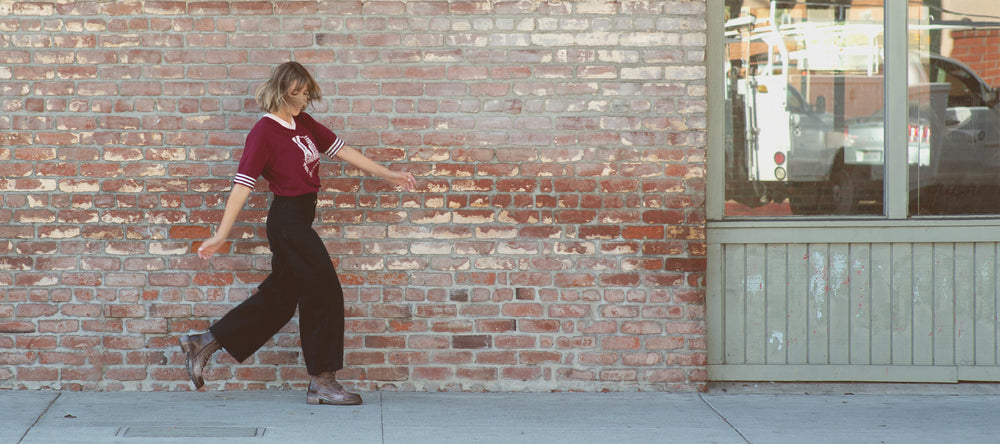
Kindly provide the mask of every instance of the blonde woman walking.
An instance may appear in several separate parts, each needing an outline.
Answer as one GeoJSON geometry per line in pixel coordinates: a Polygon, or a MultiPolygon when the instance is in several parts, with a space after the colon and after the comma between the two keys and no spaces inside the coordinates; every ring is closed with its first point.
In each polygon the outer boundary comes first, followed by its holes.
{"type": "Polygon", "coordinates": [[[267,217],[266,230],[272,254],[272,271],[252,296],[240,304],[211,326],[207,333],[181,336],[180,345],[186,356],[187,371],[197,389],[204,385],[203,371],[213,353],[222,348],[241,363],[251,356],[289,321],[298,307],[302,351],[310,381],[306,399],[308,404],[354,405],[362,403],[360,395],[346,391],[336,380],[336,371],[343,368],[344,328],[344,303],[340,282],[322,240],[312,228],[320,185],[318,173],[320,154],[338,158],[368,173],[382,178],[408,191],[416,186],[412,174],[390,170],[349,147],[329,129],[303,111],[309,103],[322,97],[319,87],[306,68],[296,62],[286,62],[275,68],[270,78],[256,93],[257,103],[268,113],[257,122],[249,133],[222,219],[214,236],[203,242],[197,251],[200,257],[208,259],[222,247],[259,177],[267,179],[274,197],[267,217]]]}

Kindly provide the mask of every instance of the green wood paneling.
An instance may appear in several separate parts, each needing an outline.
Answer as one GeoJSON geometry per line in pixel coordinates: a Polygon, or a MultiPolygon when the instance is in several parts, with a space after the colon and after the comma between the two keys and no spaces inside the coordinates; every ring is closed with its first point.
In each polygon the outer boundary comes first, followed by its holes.
{"type": "Polygon", "coordinates": [[[997,365],[997,345],[996,336],[997,326],[997,308],[996,249],[996,245],[991,243],[976,243],[975,248],[975,266],[976,274],[974,290],[973,317],[974,327],[973,331],[974,365],[997,365]]]}
{"type": "Polygon", "coordinates": [[[955,365],[955,338],[954,334],[955,300],[956,293],[955,284],[955,244],[934,244],[934,261],[933,265],[934,287],[932,296],[933,302],[930,308],[931,314],[931,335],[933,347],[932,364],[941,365],[955,365]]]}
{"type": "Polygon", "coordinates": [[[871,254],[871,246],[867,244],[857,244],[850,247],[848,286],[850,290],[848,303],[849,317],[849,364],[871,365],[871,321],[872,317],[870,267],[872,261],[871,254]]]}
{"type": "Polygon", "coordinates": [[[868,268],[870,286],[868,298],[871,315],[869,324],[870,346],[870,363],[876,365],[884,365],[892,363],[892,277],[890,271],[892,267],[892,249],[890,244],[873,244],[871,248],[871,262],[868,268]]]}
{"type": "Polygon", "coordinates": [[[807,344],[808,364],[829,364],[829,328],[828,291],[830,284],[828,276],[828,245],[809,245],[808,257],[809,265],[807,272],[809,280],[807,306],[807,344]]]}
{"type": "Polygon", "coordinates": [[[765,276],[765,325],[764,332],[766,340],[765,347],[766,351],[765,362],[769,364],[787,364],[787,351],[786,342],[787,338],[788,286],[787,272],[788,268],[788,247],[780,244],[766,245],[766,256],[767,268],[765,276]]]}
{"type": "Polygon", "coordinates": [[[975,344],[974,337],[975,321],[974,317],[976,269],[974,243],[959,243],[955,245],[954,273],[955,277],[954,282],[955,291],[954,296],[954,363],[958,365],[975,365],[975,344]]]}
{"type": "Polygon", "coordinates": [[[850,329],[849,246],[845,244],[831,244],[829,248],[828,267],[826,271],[828,278],[827,304],[828,308],[827,316],[829,320],[828,329],[829,364],[849,364],[850,329]]]}
{"type": "Polygon", "coordinates": [[[768,266],[765,255],[765,246],[756,244],[746,246],[745,300],[746,306],[744,321],[746,328],[745,348],[746,352],[746,362],[754,364],[765,364],[765,346],[767,334],[765,330],[766,313],[765,296],[769,291],[765,287],[765,277],[768,266]]]}
{"type": "Polygon", "coordinates": [[[746,310],[746,276],[746,266],[745,247],[736,245],[726,248],[724,253],[725,273],[725,284],[723,306],[724,322],[716,327],[723,327],[723,339],[725,346],[724,356],[727,362],[746,362],[745,344],[747,333],[744,322],[746,310]]]}
{"type": "Polygon", "coordinates": [[[808,331],[809,273],[808,250],[806,244],[791,244],[787,246],[788,253],[786,278],[788,283],[787,288],[787,301],[786,318],[787,332],[786,336],[787,362],[791,364],[804,364],[808,362],[808,331]]]}
{"type": "Polygon", "coordinates": [[[715,271],[721,274],[722,289],[709,291],[709,347],[721,347],[725,350],[709,350],[710,378],[717,379],[866,381],[887,381],[1000,380],[998,328],[998,247],[990,242],[941,242],[933,243],[830,243],[714,244],[709,252],[721,256],[710,260],[710,264],[720,264],[715,271]]]}
{"type": "Polygon", "coordinates": [[[892,290],[890,295],[892,308],[891,335],[892,353],[891,363],[898,365],[908,365],[913,363],[913,302],[917,297],[912,277],[914,266],[912,259],[913,246],[909,244],[895,244],[891,246],[892,254],[892,268],[890,273],[892,284],[892,290]]]}
{"type": "Polygon", "coordinates": [[[934,264],[934,249],[932,244],[915,244],[913,248],[913,255],[911,259],[913,263],[913,275],[909,278],[913,279],[913,298],[911,306],[913,321],[912,340],[913,346],[913,365],[932,365],[934,348],[933,314],[935,269],[934,264]]]}

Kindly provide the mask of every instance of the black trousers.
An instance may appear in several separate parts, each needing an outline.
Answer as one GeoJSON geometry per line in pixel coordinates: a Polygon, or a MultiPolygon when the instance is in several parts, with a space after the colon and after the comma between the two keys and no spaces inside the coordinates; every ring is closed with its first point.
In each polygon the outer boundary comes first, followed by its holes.
{"type": "Polygon", "coordinates": [[[269,244],[272,252],[272,272],[259,286],[256,292],[210,327],[211,332],[227,352],[240,362],[245,361],[285,325],[293,316],[298,306],[301,344],[308,374],[315,376],[326,371],[335,371],[343,368],[344,316],[343,292],[328,252],[320,237],[312,228],[317,202],[316,193],[294,197],[275,196],[269,211],[266,227],[269,244]]]}

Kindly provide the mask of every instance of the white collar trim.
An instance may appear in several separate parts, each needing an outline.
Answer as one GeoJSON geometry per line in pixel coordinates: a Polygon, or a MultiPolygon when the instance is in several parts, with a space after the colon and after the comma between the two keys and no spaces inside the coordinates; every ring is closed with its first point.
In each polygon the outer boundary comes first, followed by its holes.
{"type": "Polygon", "coordinates": [[[268,113],[264,116],[272,119],[280,124],[286,128],[293,130],[297,129],[296,128],[294,117],[291,123],[288,122],[271,113],[268,113]]]}

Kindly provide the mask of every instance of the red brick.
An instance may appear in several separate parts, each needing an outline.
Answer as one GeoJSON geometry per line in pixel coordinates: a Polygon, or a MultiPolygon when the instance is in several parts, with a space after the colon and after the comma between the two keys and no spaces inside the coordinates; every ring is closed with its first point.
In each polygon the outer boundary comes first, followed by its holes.
{"type": "Polygon", "coordinates": [[[446,380],[451,378],[454,376],[454,372],[451,368],[445,367],[414,367],[411,377],[422,380],[446,380]]]}
{"type": "Polygon", "coordinates": [[[163,334],[168,333],[167,320],[163,319],[129,319],[125,321],[125,331],[130,333],[147,334],[163,334]]]}
{"type": "Polygon", "coordinates": [[[610,337],[604,338],[601,342],[601,348],[608,350],[634,350],[640,348],[640,340],[638,337],[628,336],[620,336],[618,337],[610,337]]]}
{"type": "Polygon", "coordinates": [[[452,337],[452,347],[456,349],[466,349],[489,348],[492,342],[492,337],[487,335],[458,335],[452,337]]]}
{"type": "Polygon", "coordinates": [[[599,373],[599,380],[606,381],[634,381],[638,379],[638,372],[635,370],[626,370],[604,370],[599,373]]]}
{"type": "Polygon", "coordinates": [[[82,330],[85,331],[110,332],[123,332],[123,322],[120,320],[84,320],[82,323],[82,330]]]}
{"type": "Polygon", "coordinates": [[[517,336],[511,335],[505,335],[503,336],[496,336],[494,339],[494,347],[498,349],[528,349],[535,348],[537,344],[536,338],[532,336],[522,335],[517,336]]]}
{"type": "Polygon", "coordinates": [[[377,381],[401,381],[408,380],[410,376],[410,373],[408,369],[399,367],[376,367],[366,369],[366,379],[377,381]]]}
{"type": "Polygon", "coordinates": [[[43,367],[18,367],[16,371],[16,379],[23,381],[41,381],[50,382],[59,380],[59,368],[43,367]]]}
{"type": "Polygon", "coordinates": [[[36,331],[36,326],[33,322],[23,321],[15,321],[5,320],[0,322],[0,332],[9,333],[31,333],[36,331]]]}
{"type": "Polygon", "coordinates": [[[475,381],[492,381],[497,379],[497,370],[492,368],[474,368],[458,367],[455,376],[459,378],[475,381]]]}
{"type": "Polygon", "coordinates": [[[541,373],[541,369],[534,367],[518,368],[520,367],[508,367],[500,369],[502,377],[506,379],[526,381],[539,379],[541,373]]]}
{"type": "Polygon", "coordinates": [[[141,381],[147,378],[147,372],[145,368],[130,368],[109,368],[105,370],[104,376],[108,379],[119,381],[141,381]]]}
{"type": "Polygon", "coordinates": [[[144,317],[146,314],[146,308],[144,305],[132,304],[122,304],[120,305],[109,305],[105,306],[105,312],[106,316],[114,318],[144,317]]]}
{"type": "Polygon", "coordinates": [[[539,351],[523,351],[518,353],[518,360],[520,364],[534,365],[549,362],[554,362],[558,363],[562,361],[562,354],[557,352],[539,351]]]}
{"type": "Polygon", "coordinates": [[[58,306],[53,304],[18,304],[15,309],[15,316],[20,317],[27,317],[25,318],[35,317],[52,316],[58,312],[58,306]]]}
{"type": "Polygon", "coordinates": [[[55,336],[32,336],[20,335],[15,338],[15,347],[21,349],[29,349],[48,350],[55,349],[57,345],[57,340],[55,336]]]}
{"type": "Polygon", "coordinates": [[[28,352],[24,353],[0,353],[0,365],[20,365],[31,364],[35,362],[38,355],[33,352],[28,352]]]}
{"type": "Polygon", "coordinates": [[[242,367],[235,370],[235,375],[238,379],[256,381],[272,381],[277,379],[277,375],[276,370],[272,367],[242,367]]]}
{"type": "MultiPolygon", "coordinates": [[[[601,315],[606,318],[634,318],[639,316],[639,306],[629,306],[609,305],[601,308],[601,315]]],[[[622,332],[625,333],[629,333],[623,327],[622,332]]]]}
{"type": "Polygon", "coordinates": [[[519,317],[540,317],[543,312],[543,305],[536,303],[507,303],[502,306],[501,312],[504,316],[519,317]]]}
{"type": "Polygon", "coordinates": [[[44,365],[49,364],[78,365],[83,365],[86,363],[87,357],[84,353],[52,352],[43,352],[39,354],[39,363],[44,365]]]}
{"type": "Polygon", "coordinates": [[[556,305],[550,305],[548,312],[548,316],[555,317],[581,318],[590,316],[591,311],[590,306],[579,304],[558,304],[556,305]]]}
{"type": "Polygon", "coordinates": [[[560,329],[560,321],[556,320],[541,320],[526,319],[518,321],[517,326],[519,331],[530,333],[545,333],[558,332],[560,329]]]}
{"type": "Polygon", "coordinates": [[[514,331],[517,327],[517,323],[512,319],[484,319],[476,321],[476,331],[482,333],[498,333],[514,331]]]}
{"type": "Polygon", "coordinates": [[[400,336],[365,336],[364,343],[366,348],[381,348],[396,349],[405,347],[405,339],[400,336]]]}
{"type": "Polygon", "coordinates": [[[683,369],[659,369],[646,372],[645,378],[651,382],[672,383],[685,382],[686,376],[683,369]]]}
{"type": "Polygon", "coordinates": [[[38,333],[70,333],[79,331],[80,321],[76,320],[38,320],[38,333]]]}
{"type": "Polygon", "coordinates": [[[103,338],[103,344],[106,348],[114,350],[133,350],[140,349],[145,347],[145,342],[142,337],[134,336],[108,336],[103,338]]]}
{"type": "Polygon", "coordinates": [[[459,320],[454,320],[452,321],[439,321],[431,323],[431,331],[437,332],[454,333],[467,333],[473,331],[473,324],[471,321],[459,320]]]}

